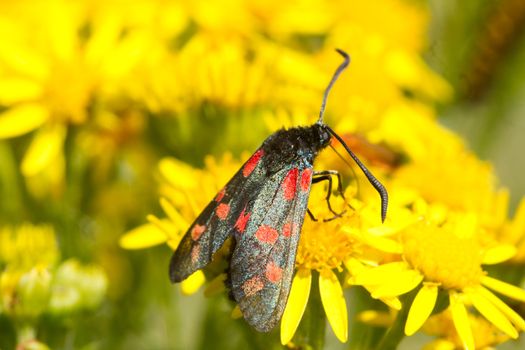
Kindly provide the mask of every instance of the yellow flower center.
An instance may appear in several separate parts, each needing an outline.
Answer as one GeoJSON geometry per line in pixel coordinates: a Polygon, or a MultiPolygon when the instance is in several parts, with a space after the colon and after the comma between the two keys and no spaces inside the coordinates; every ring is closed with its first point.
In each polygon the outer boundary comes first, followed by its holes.
{"type": "Polygon", "coordinates": [[[474,235],[464,235],[458,234],[458,227],[453,227],[449,222],[440,227],[427,223],[421,223],[406,230],[403,235],[404,256],[408,263],[425,276],[425,280],[441,284],[444,288],[453,289],[462,289],[468,286],[479,284],[483,272],[481,268],[482,258],[482,250],[474,235]]]}
{"type": "Polygon", "coordinates": [[[94,85],[94,79],[95,73],[85,64],[80,59],[69,62],[56,62],[53,66],[51,73],[46,82],[46,88],[43,100],[50,108],[54,117],[60,121],[68,121],[76,124],[84,122],[86,118],[86,109],[90,100],[94,85]]]}
{"type": "MultiPolygon", "coordinates": [[[[318,220],[317,222],[312,221],[308,216],[305,219],[301,234],[296,260],[296,267],[320,271],[328,269],[336,269],[340,270],[344,261],[355,252],[356,248],[355,240],[342,230],[342,225],[357,225],[358,216],[348,211],[343,217],[326,222],[322,219],[332,217],[333,213],[329,212],[326,207],[326,202],[321,190],[321,195],[314,189],[310,199],[309,207],[315,208],[314,214],[318,220]]],[[[337,196],[332,196],[331,201],[335,211],[344,206],[343,202],[337,196]]]]}

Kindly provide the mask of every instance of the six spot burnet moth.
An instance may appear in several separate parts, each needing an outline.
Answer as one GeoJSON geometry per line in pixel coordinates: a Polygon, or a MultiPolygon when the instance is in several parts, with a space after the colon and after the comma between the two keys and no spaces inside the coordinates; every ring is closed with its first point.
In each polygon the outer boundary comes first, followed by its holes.
{"type": "Polygon", "coordinates": [[[339,75],[349,65],[349,57],[344,51],[336,49],[344,58],[344,62],[338,67],[324,94],[318,121],[310,126],[279,130],[267,138],[260,147],[198,216],[182,239],[171,260],[169,270],[170,278],[173,283],[182,281],[193,273],[209,264],[215,253],[224,243],[227,238],[233,237],[232,255],[229,264],[229,282],[232,296],[238,304],[246,321],[259,331],[270,331],[281,319],[290,290],[300,232],[307,209],[307,204],[312,183],[328,180],[331,185],[331,175],[339,175],[334,171],[313,171],[313,162],[319,151],[328,146],[333,136],[341,143],[381,196],[381,220],[385,220],[388,198],[386,189],[369,171],[335,132],[322,121],[328,94],[339,75]]]}

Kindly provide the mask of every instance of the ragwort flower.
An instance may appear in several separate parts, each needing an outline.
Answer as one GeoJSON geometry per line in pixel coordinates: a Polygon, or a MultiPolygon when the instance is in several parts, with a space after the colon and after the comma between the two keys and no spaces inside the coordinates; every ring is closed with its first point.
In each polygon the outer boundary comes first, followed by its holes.
{"type": "MultiPolygon", "coordinates": [[[[315,215],[319,217],[318,222],[306,218],[302,230],[296,260],[296,272],[294,277],[288,302],[281,323],[281,343],[284,345],[291,341],[303,315],[310,293],[312,282],[312,276],[318,276],[319,293],[329,323],[337,338],[342,342],[346,342],[348,338],[348,316],[346,303],[343,292],[343,286],[340,282],[340,275],[352,275],[358,271],[373,258],[370,254],[371,246],[376,245],[381,246],[383,242],[380,237],[369,235],[368,231],[380,225],[380,210],[378,205],[366,206],[360,200],[355,197],[356,192],[353,186],[348,187],[346,191],[346,198],[353,198],[347,203],[340,197],[331,196],[331,205],[336,211],[345,212],[342,216],[332,220],[334,214],[328,208],[326,201],[326,189],[321,186],[312,188],[309,204],[316,211],[315,215]]],[[[383,301],[395,308],[399,308],[400,304],[397,298],[386,297],[383,301]]]]}
{"type": "MultiPolygon", "coordinates": [[[[425,333],[436,338],[423,346],[424,350],[456,350],[464,349],[464,345],[455,328],[453,318],[450,310],[446,310],[437,314],[430,316],[425,322],[421,329],[425,333]]],[[[507,341],[511,338],[498,329],[491,323],[481,315],[469,313],[468,317],[472,332],[476,349],[491,350],[495,346],[507,341]]],[[[367,310],[358,315],[359,321],[377,327],[391,327],[398,313],[396,310],[388,312],[372,310],[367,310]]]]}
{"type": "Polygon", "coordinates": [[[97,308],[104,298],[108,282],[104,271],[96,265],[84,266],[72,259],[59,264],[59,252],[55,232],[52,226],[46,225],[34,225],[26,223],[17,227],[4,226],[0,228],[0,312],[12,319],[17,332],[18,349],[31,344],[37,346],[36,329],[38,317],[44,313],[52,313],[56,315],[70,315],[81,310],[88,310],[97,308]]]}
{"type": "MultiPolygon", "coordinates": [[[[286,345],[293,337],[300,322],[309,298],[313,275],[319,274],[319,292],[328,320],[338,339],[345,343],[348,336],[348,319],[343,291],[338,275],[345,271],[352,273],[371,258],[365,256],[369,244],[382,246],[382,240],[366,233],[369,228],[380,225],[380,210],[378,204],[373,206],[374,210],[365,207],[355,196],[355,189],[351,186],[346,191],[348,198],[353,198],[350,203],[353,208],[362,208],[364,218],[358,210],[347,207],[341,197],[332,196],[332,206],[346,212],[342,218],[323,223],[322,218],[331,218],[335,215],[329,211],[326,201],[326,190],[321,187],[312,190],[309,203],[311,207],[316,208],[315,213],[319,221],[306,219],[301,233],[295,267],[296,271],[288,301],[281,324],[281,342],[286,345]],[[364,234],[368,238],[364,244],[364,234]]],[[[174,159],[163,159],[158,166],[162,177],[160,190],[162,194],[161,205],[169,218],[163,220],[149,215],[150,223],[132,230],[123,236],[120,241],[121,246],[128,249],[144,248],[165,242],[175,250],[191,223],[207,204],[207,200],[214,197],[219,190],[241,164],[232,161],[231,156],[225,156],[219,164],[211,157],[206,159],[206,170],[197,170],[186,164],[174,159]]],[[[194,292],[206,281],[203,272],[197,271],[182,283],[182,290],[185,294],[194,292]]],[[[207,294],[225,279],[220,276],[209,284],[207,294]]],[[[390,305],[399,308],[400,302],[395,297],[383,299],[390,305]]]]}
{"type": "MultiPolygon", "coordinates": [[[[438,338],[425,345],[424,350],[459,350],[465,348],[455,329],[452,315],[450,311],[446,311],[430,317],[425,323],[422,329],[426,333],[430,335],[437,336],[438,338]]],[[[470,314],[468,316],[470,326],[471,326],[474,339],[475,349],[484,350],[492,350],[496,346],[509,340],[509,336],[500,331],[491,323],[481,316],[470,314]]]]}
{"type": "MultiPolygon", "coordinates": [[[[505,222],[501,230],[497,236],[501,241],[511,244],[516,247],[517,251],[516,255],[512,258],[509,262],[516,264],[525,264],[525,198],[522,198],[517,208],[513,219],[505,222]]],[[[508,202],[508,195],[506,199],[508,202]]],[[[506,204],[504,207],[506,208],[506,204]]]]}
{"type": "Polygon", "coordinates": [[[498,263],[511,257],[513,251],[497,245],[485,246],[479,233],[482,229],[473,214],[449,213],[444,216],[442,208],[436,213],[429,213],[429,218],[407,228],[400,233],[403,248],[400,259],[364,271],[353,279],[352,283],[375,287],[372,296],[376,298],[398,296],[417,289],[417,294],[410,308],[405,326],[405,333],[410,336],[419,329],[431,314],[436,304],[438,291],[443,291],[448,295],[449,307],[455,327],[464,346],[469,349],[474,349],[474,340],[468,318],[468,310],[471,305],[496,327],[513,339],[518,337],[518,330],[525,330],[525,321],[491,291],[497,292],[519,301],[525,301],[525,290],[491,277],[483,269],[481,265],[498,263]]]}
{"type": "MultiPolygon", "coordinates": [[[[113,14],[85,8],[87,4],[57,0],[47,1],[24,1],[13,3],[3,3],[0,18],[0,32],[3,39],[0,48],[0,139],[12,138],[34,132],[33,138],[22,160],[21,169],[24,176],[29,179],[40,176],[54,189],[61,185],[65,171],[64,144],[69,130],[72,126],[84,124],[89,118],[90,107],[93,100],[101,91],[114,93],[121,79],[133,66],[137,60],[136,52],[146,48],[147,37],[141,33],[130,31],[123,35],[124,30],[117,9],[113,14]]],[[[49,192],[49,186],[42,185],[33,192],[49,192]]]]}
{"type": "MultiPolygon", "coordinates": [[[[131,230],[120,238],[120,245],[127,249],[141,249],[164,243],[168,244],[172,249],[176,249],[180,241],[192,222],[198,215],[241,165],[241,163],[234,160],[230,154],[226,154],[218,163],[213,157],[206,157],[205,162],[205,169],[199,170],[179,160],[172,158],[165,158],[159,162],[160,188],[161,198],[160,203],[168,218],[160,219],[152,215],[148,216],[149,223],[131,230]]],[[[181,283],[183,293],[188,294],[195,293],[205,282],[204,273],[200,270],[181,283]]]]}

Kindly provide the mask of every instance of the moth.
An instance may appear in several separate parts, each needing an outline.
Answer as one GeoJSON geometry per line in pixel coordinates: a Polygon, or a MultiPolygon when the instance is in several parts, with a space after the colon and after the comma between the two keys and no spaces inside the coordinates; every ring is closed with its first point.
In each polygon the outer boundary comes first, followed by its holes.
{"type": "Polygon", "coordinates": [[[267,332],[274,328],[281,318],[289,295],[300,234],[305,216],[308,210],[307,205],[312,184],[323,181],[329,181],[328,198],[331,192],[332,177],[339,174],[335,171],[313,171],[314,161],[319,152],[328,146],[333,138],[339,141],[380,195],[381,201],[381,220],[385,220],[388,202],[387,190],[373,175],[334,131],[322,121],[328,95],[339,75],[348,66],[350,59],[346,52],[336,49],[344,60],[336,70],[324,93],[318,121],[311,126],[282,129],[270,135],[193,222],[172,256],[169,267],[169,276],[173,283],[180,282],[196,271],[206,266],[228,237],[233,239],[233,247],[229,270],[231,292],[246,321],[258,331],[267,332]]]}

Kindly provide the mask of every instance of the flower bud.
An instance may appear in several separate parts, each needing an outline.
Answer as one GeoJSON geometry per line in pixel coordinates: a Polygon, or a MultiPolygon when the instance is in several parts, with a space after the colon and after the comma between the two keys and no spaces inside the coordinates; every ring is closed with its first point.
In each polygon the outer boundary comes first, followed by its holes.
{"type": "Polygon", "coordinates": [[[39,267],[36,267],[21,276],[16,289],[17,295],[15,309],[18,316],[22,317],[35,318],[39,316],[47,307],[50,294],[50,290],[52,277],[48,269],[39,267]]]}
{"type": "Polygon", "coordinates": [[[49,347],[45,344],[33,339],[34,340],[29,340],[19,344],[18,343],[17,350],[49,350],[49,347]]]}
{"type": "Polygon", "coordinates": [[[74,312],[83,309],[91,309],[97,307],[103,299],[107,289],[107,279],[102,269],[96,266],[82,266],[77,260],[68,260],[61,264],[57,270],[55,278],[50,306],[50,310],[54,313],[65,313],[74,312]]]}

